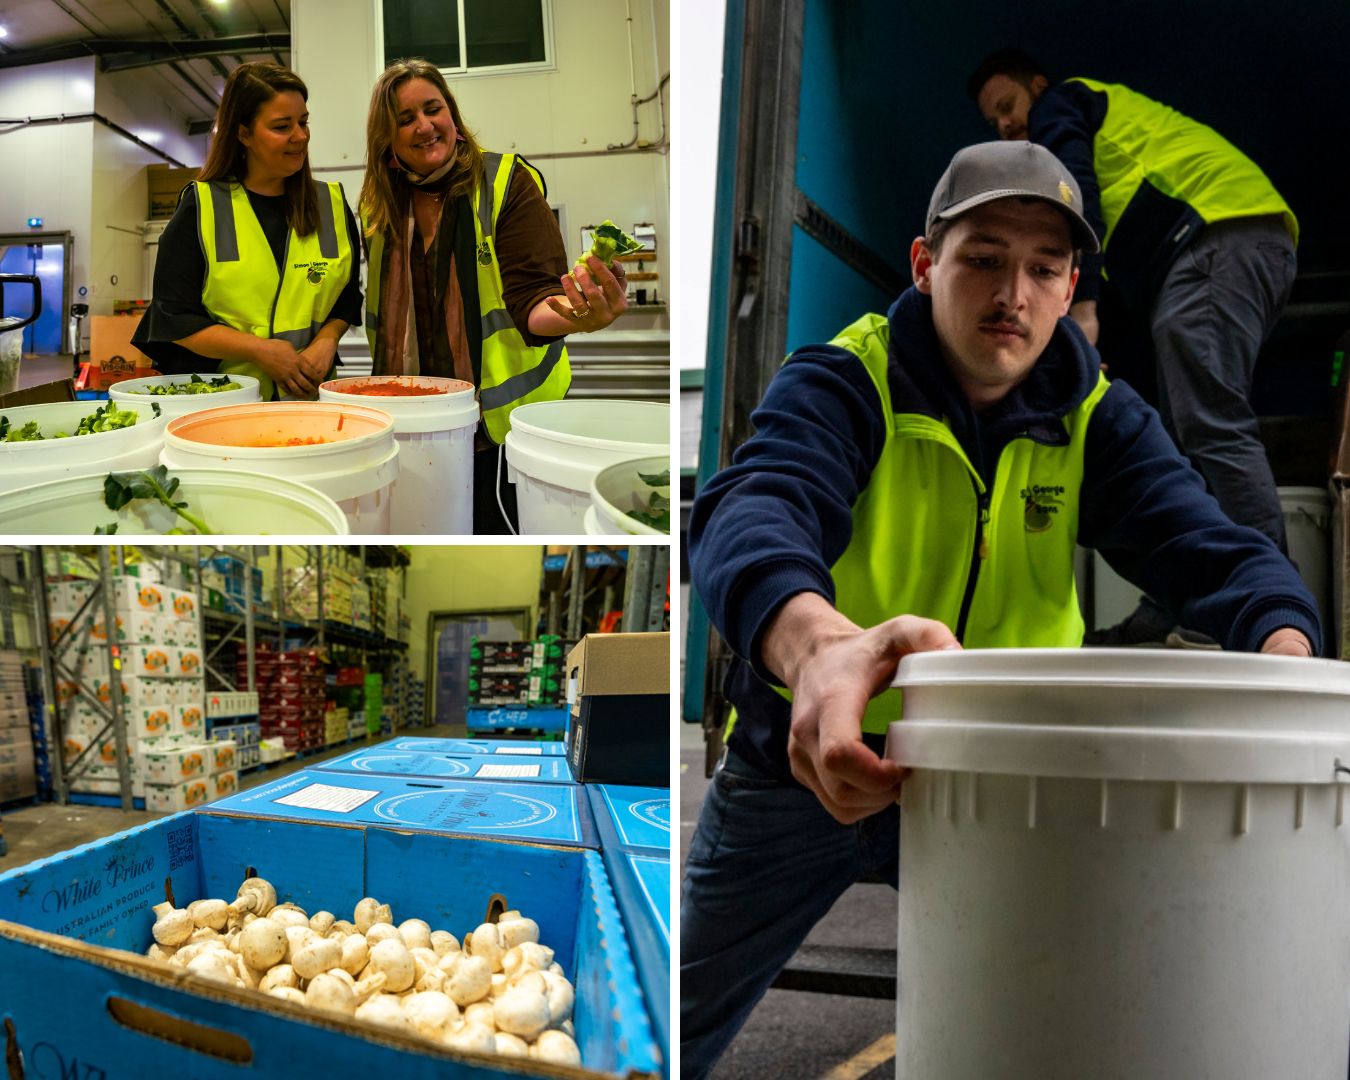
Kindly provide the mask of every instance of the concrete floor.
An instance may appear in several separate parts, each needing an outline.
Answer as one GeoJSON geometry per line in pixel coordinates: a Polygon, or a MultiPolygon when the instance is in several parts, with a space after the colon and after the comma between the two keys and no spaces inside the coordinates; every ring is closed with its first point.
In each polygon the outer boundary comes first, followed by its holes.
{"type": "MultiPolygon", "coordinates": [[[[895,1002],[770,989],[711,1073],[712,1080],[760,1080],[765,1077],[820,1077],[829,1080],[881,1080],[895,1075],[895,1002]]],[[[807,938],[809,944],[836,946],[894,948],[897,940],[898,907],[896,894],[889,886],[869,884],[851,887],[807,938]]],[[[683,867],[708,783],[703,774],[704,753],[701,729],[696,725],[680,724],[680,860],[683,867]]]]}
{"type": "MultiPolygon", "coordinates": [[[[49,803],[6,810],[0,817],[0,826],[9,851],[0,858],[0,871],[6,871],[133,827],[166,815],[152,812],[80,805],[61,806],[49,803]]],[[[366,743],[348,742],[301,759],[297,758],[251,772],[241,778],[240,791],[353,751],[366,743]]],[[[421,737],[444,738],[467,736],[463,726],[445,726],[400,730],[398,737],[421,737]]],[[[382,736],[370,741],[371,746],[394,736],[382,736]]]]}

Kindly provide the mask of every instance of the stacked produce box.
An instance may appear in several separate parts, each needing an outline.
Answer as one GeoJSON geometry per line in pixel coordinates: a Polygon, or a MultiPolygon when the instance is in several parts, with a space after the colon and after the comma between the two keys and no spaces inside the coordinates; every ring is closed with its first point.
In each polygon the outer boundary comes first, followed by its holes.
{"type": "Polygon", "coordinates": [[[377,673],[367,673],[364,682],[364,703],[365,731],[371,734],[379,734],[384,729],[383,698],[383,677],[377,673]]]}
{"type": "Polygon", "coordinates": [[[352,591],[354,580],[351,574],[340,568],[329,569],[324,575],[324,592],[322,609],[319,602],[318,575],[314,569],[308,567],[290,568],[285,571],[286,591],[286,614],[310,621],[327,621],[352,625],[352,591]]]}
{"type": "Polygon", "coordinates": [[[528,704],[533,642],[526,640],[489,640],[474,638],[470,650],[468,701],[469,706],[524,706],[528,704]]]}
{"type": "Polygon", "coordinates": [[[49,798],[53,789],[51,747],[47,731],[43,684],[43,672],[40,666],[30,664],[23,669],[26,701],[32,740],[37,789],[40,798],[49,798]]]}
{"type": "MultiPolygon", "coordinates": [[[[120,653],[120,682],[133,794],[146,800],[147,810],[173,811],[197,805],[238,789],[234,755],[208,751],[205,736],[205,699],[200,626],[194,593],[115,574],[110,581],[114,610],[113,639],[120,653]],[[165,764],[166,756],[181,757],[175,771],[165,764]]],[[[106,722],[95,706],[80,694],[78,683],[58,670],[56,685],[67,764],[80,757],[93,763],[72,782],[71,791],[115,795],[120,791],[116,739],[109,730],[100,737],[106,722]]],[[[62,654],[65,664],[105,707],[111,705],[108,635],[101,603],[95,602],[71,630],[72,644],[62,654]]],[[[48,591],[52,634],[71,624],[84,601],[97,587],[91,580],[51,584],[48,591]]]]}
{"type": "Polygon", "coordinates": [[[209,692],[206,699],[206,715],[209,741],[231,742],[235,745],[238,767],[241,772],[261,764],[259,744],[261,736],[258,714],[259,709],[258,694],[241,691],[209,692]]]}
{"type": "Polygon", "coordinates": [[[220,555],[202,561],[202,583],[207,607],[243,615],[245,608],[245,587],[250,573],[252,580],[252,596],[255,614],[270,613],[271,605],[264,592],[264,582],[262,569],[254,566],[251,570],[245,561],[235,556],[220,555]]]}
{"type": "MultiPolygon", "coordinates": [[[[326,700],[323,669],[318,650],[310,648],[278,652],[264,644],[259,646],[255,655],[255,676],[259,699],[260,733],[264,739],[280,738],[288,751],[302,751],[323,747],[325,734],[324,713],[326,700]]],[[[247,677],[242,658],[236,662],[238,678],[247,677]]]]}
{"type": "Polygon", "coordinates": [[[391,636],[388,618],[389,608],[389,586],[391,578],[390,572],[382,568],[373,568],[369,572],[371,607],[371,628],[377,634],[383,636],[391,636]]]}
{"type": "Polygon", "coordinates": [[[22,661],[17,650],[0,651],[0,802],[31,798],[37,794],[37,775],[22,661]]]}
{"type": "Polygon", "coordinates": [[[357,629],[369,632],[373,629],[372,613],[371,590],[367,583],[362,580],[354,580],[350,586],[351,596],[351,624],[357,629]]]}
{"type": "Polygon", "coordinates": [[[576,639],[565,639],[555,635],[543,635],[534,641],[531,654],[529,693],[529,705],[552,707],[565,704],[567,699],[566,676],[566,659],[568,654],[577,643],[576,639]]]}
{"type": "Polygon", "coordinates": [[[426,727],[425,712],[425,689],[424,682],[405,669],[401,669],[390,679],[386,687],[386,710],[396,717],[399,728],[426,727]]]}

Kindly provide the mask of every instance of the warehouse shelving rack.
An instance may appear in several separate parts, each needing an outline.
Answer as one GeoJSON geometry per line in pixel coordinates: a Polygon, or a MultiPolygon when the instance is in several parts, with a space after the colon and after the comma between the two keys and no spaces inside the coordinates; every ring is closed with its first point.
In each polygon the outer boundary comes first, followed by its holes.
{"type": "MultiPolygon", "coordinates": [[[[40,660],[40,639],[46,632],[39,632],[38,611],[42,577],[33,548],[13,545],[0,545],[0,651],[18,653],[25,665],[40,660]]],[[[24,685],[34,765],[35,790],[39,796],[49,787],[50,761],[45,729],[39,709],[45,700],[33,693],[37,688],[26,671],[24,685]]],[[[0,831],[0,855],[7,850],[4,837],[0,831]]],[[[12,798],[14,802],[28,801],[30,796],[23,795],[12,798]]],[[[9,796],[0,794],[0,800],[11,801],[9,796]]]]}

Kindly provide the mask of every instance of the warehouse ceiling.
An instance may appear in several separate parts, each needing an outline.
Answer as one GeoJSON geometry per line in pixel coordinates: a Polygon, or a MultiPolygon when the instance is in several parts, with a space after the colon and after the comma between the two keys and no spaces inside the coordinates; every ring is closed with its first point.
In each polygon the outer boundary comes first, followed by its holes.
{"type": "Polygon", "coordinates": [[[192,133],[208,131],[228,73],[245,60],[269,59],[286,65],[289,61],[291,0],[0,0],[0,69],[92,55],[98,57],[103,71],[138,69],[159,88],[168,104],[189,120],[192,133]]]}

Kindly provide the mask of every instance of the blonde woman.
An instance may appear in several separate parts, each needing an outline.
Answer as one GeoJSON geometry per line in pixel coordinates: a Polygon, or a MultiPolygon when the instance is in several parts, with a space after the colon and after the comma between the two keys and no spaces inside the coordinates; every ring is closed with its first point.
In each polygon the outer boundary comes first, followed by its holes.
{"type": "Polygon", "coordinates": [[[265,401],[280,395],[312,399],[335,363],[338,338],[361,317],[361,296],[356,271],[360,238],[339,184],[313,181],[308,164],[308,92],[299,75],[277,64],[261,62],[239,65],[226,82],[208,155],[196,182],[184,188],[177,210],[161,236],[153,283],[153,300],[132,341],[168,374],[209,371],[258,377],[265,401]]]}
{"type": "Polygon", "coordinates": [[[626,279],[618,263],[612,271],[592,256],[573,273],[538,171],[518,155],[484,152],[467,128],[439,69],[423,59],[392,62],[376,82],[368,116],[366,172],[359,202],[362,226],[370,249],[365,321],[376,374],[422,374],[463,379],[477,388],[482,417],[475,444],[474,533],[503,533],[515,525],[514,489],[498,476],[498,446],[505,438],[512,409],[526,402],[561,399],[571,385],[564,336],[606,328],[626,310],[626,279]]]}

